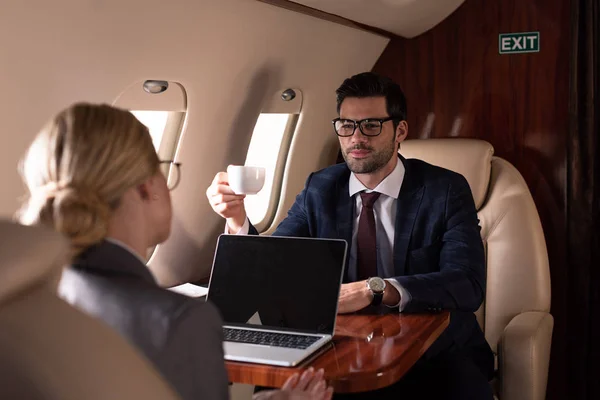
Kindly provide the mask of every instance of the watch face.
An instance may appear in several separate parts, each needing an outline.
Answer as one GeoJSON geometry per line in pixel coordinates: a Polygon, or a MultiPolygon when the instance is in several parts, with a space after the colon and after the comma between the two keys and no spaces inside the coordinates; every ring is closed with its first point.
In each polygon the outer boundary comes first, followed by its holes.
{"type": "Polygon", "coordinates": [[[371,278],[368,283],[369,283],[369,287],[372,291],[377,292],[382,292],[385,288],[385,282],[383,279],[379,278],[371,278]]]}

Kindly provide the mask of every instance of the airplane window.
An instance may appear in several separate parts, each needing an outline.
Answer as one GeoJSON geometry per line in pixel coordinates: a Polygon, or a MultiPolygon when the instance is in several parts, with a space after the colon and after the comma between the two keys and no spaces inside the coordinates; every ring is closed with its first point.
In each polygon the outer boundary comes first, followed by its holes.
{"type": "MultiPolygon", "coordinates": [[[[148,127],[156,151],[160,160],[176,160],[176,155],[185,122],[187,111],[187,94],[185,88],[178,82],[172,82],[147,80],[134,82],[122,91],[114,101],[113,105],[120,108],[129,110],[138,120],[148,127]],[[160,82],[162,90],[158,91],[148,90],[148,84],[160,82]]],[[[178,171],[168,163],[161,163],[161,170],[168,178],[168,183],[172,185],[178,178],[178,171]]],[[[150,259],[154,254],[156,247],[148,251],[147,258],[150,259]]]]}
{"type": "Polygon", "coordinates": [[[261,113],[255,126],[247,154],[245,165],[250,166],[260,166],[266,168],[265,183],[259,194],[247,196],[245,202],[247,212],[249,218],[259,231],[264,231],[272,221],[278,204],[285,163],[288,151],[298,114],[268,113],[261,113]]]}
{"type": "MultiPolygon", "coordinates": [[[[175,152],[176,144],[179,137],[182,124],[185,112],[160,111],[138,110],[129,110],[133,115],[148,128],[155,148],[158,154],[161,159],[172,159],[175,152]]],[[[168,182],[171,183],[171,179],[179,179],[176,177],[171,176],[171,164],[161,164],[161,170],[168,178],[168,182]]],[[[148,263],[155,252],[156,246],[148,250],[147,257],[148,263]]]]}
{"type": "Polygon", "coordinates": [[[157,152],[159,151],[161,142],[165,129],[169,115],[169,111],[152,111],[132,110],[131,113],[141,122],[148,127],[153,141],[154,146],[157,152]]]}
{"type": "MultiPolygon", "coordinates": [[[[129,111],[141,122],[148,127],[155,148],[158,154],[161,159],[173,159],[185,112],[163,111],[135,110],[129,111]]],[[[168,163],[161,165],[164,175],[169,176],[170,172],[168,163]]]]}

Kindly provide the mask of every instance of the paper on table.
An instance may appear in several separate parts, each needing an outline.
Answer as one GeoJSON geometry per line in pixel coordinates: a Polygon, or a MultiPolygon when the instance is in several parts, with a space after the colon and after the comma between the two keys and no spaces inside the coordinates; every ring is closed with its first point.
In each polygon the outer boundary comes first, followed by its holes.
{"type": "Polygon", "coordinates": [[[190,297],[199,297],[204,296],[208,293],[208,288],[203,287],[188,283],[169,288],[167,289],[190,297]]]}

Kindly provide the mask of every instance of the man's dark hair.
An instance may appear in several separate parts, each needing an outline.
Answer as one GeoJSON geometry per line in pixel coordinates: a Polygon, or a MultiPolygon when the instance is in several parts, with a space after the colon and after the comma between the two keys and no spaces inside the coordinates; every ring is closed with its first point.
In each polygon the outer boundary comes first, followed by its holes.
{"type": "Polygon", "coordinates": [[[372,97],[385,97],[386,101],[386,107],[388,115],[394,118],[393,124],[395,130],[401,120],[406,120],[407,116],[407,108],[405,95],[399,85],[394,82],[390,79],[372,72],[364,72],[346,79],[336,91],[337,103],[337,111],[339,115],[342,102],[348,97],[355,97],[359,98],[372,97]]]}

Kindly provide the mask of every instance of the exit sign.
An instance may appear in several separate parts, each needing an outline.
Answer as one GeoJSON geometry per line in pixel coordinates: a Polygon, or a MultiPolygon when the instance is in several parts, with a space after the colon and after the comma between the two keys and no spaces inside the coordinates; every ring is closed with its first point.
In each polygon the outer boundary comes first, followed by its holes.
{"type": "Polygon", "coordinates": [[[540,52],[540,36],[539,32],[526,32],[524,33],[519,33],[499,34],[499,54],[524,53],[540,52]]]}

